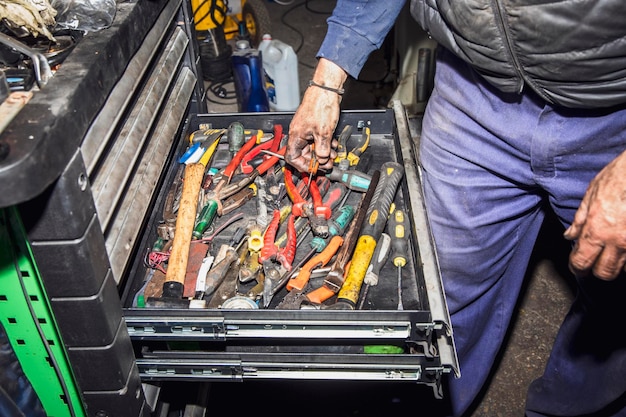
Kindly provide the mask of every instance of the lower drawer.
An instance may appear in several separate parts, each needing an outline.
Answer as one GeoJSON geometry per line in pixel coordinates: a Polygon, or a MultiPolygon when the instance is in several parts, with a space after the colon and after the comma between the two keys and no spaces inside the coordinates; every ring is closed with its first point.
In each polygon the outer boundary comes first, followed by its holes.
{"type": "MultiPolygon", "coordinates": [[[[423,201],[418,169],[415,163],[413,129],[401,104],[395,102],[392,109],[371,111],[342,111],[336,135],[347,125],[353,126],[355,138],[365,126],[371,130],[370,142],[362,157],[371,160],[366,172],[372,176],[387,161],[399,162],[403,168],[403,175],[391,206],[408,212],[409,256],[398,281],[398,270],[389,259],[382,268],[376,285],[361,285],[358,301],[350,309],[337,309],[336,296],[320,304],[304,304],[299,309],[286,308],[281,302],[289,293],[285,287],[276,292],[267,308],[252,289],[263,279],[243,283],[237,277],[239,261],[234,263],[213,297],[222,296],[220,300],[206,298],[203,308],[173,308],[160,304],[146,307],[140,300],[145,291],[158,291],[160,287],[150,280],[160,275],[146,266],[146,255],[163,230],[163,212],[167,194],[180,172],[178,157],[187,149],[189,133],[202,129],[224,129],[234,122],[241,122],[247,130],[270,132],[279,123],[287,133],[292,113],[249,113],[198,115],[190,121],[186,134],[182,138],[151,215],[144,229],[138,256],[124,282],[122,299],[126,324],[135,348],[140,375],[145,381],[191,380],[276,379],[403,380],[432,385],[439,396],[442,374],[459,373],[449,317],[423,201]],[[224,302],[234,297],[239,303],[224,302]]],[[[200,250],[201,255],[215,256],[222,245],[232,243],[238,227],[259,217],[256,195],[238,209],[216,218],[213,223],[214,238],[200,250]]],[[[224,136],[212,161],[212,166],[222,170],[231,159],[227,142],[224,136]]],[[[294,265],[298,264],[310,250],[312,235],[304,225],[301,243],[297,248],[294,265]]],[[[325,276],[322,270],[314,274],[309,281],[310,290],[323,285],[325,276]]],[[[344,203],[357,207],[364,193],[351,190],[344,203]]],[[[199,263],[189,260],[187,276],[196,276],[199,263]]],[[[249,253],[242,249],[241,260],[249,253]]]]}

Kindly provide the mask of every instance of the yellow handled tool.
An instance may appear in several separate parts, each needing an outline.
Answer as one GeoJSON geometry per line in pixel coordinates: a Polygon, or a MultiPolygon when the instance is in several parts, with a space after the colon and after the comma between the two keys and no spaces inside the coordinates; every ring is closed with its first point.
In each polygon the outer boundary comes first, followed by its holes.
{"type": "Polygon", "coordinates": [[[337,304],[343,303],[348,309],[354,309],[358,300],[360,291],[364,278],[373,255],[378,241],[385,227],[392,203],[395,197],[396,191],[404,173],[403,166],[395,162],[387,162],[381,166],[381,175],[371,202],[368,208],[365,221],[363,225],[353,253],[349,268],[343,284],[338,294],[337,304]]]}

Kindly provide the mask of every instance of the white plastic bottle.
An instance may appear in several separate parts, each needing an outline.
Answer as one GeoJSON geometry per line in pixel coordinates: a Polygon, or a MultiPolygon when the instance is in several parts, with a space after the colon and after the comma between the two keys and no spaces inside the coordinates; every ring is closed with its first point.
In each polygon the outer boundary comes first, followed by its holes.
{"type": "Polygon", "coordinates": [[[281,41],[272,38],[270,34],[264,34],[262,42],[258,45],[258,50],[261,51],[263,66],[266,77],[266,87],[268,92],[269,104],[271,110],[278,111],[292,111],[296,110],[300,103],[300,92],[298,70],[298,61],[297,56],[291,46],[281,41]]]}

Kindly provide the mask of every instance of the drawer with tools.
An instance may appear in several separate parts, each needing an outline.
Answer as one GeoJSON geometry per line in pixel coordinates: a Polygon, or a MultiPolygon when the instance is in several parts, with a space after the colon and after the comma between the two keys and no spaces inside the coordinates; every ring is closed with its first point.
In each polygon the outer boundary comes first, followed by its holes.
{"type": "Polygon", "coordinates": [[[335,134],[339,152],[332,171],[324,171],[312,163],[308,172],[300,173],[286,166],[283,158],[291,113],[249,113],[199,115],[189,121],[146,225],[136,258],[122,286],[125,321],[134,346],[141,378],[145,381],[279,379],[312,379],[408,381],[432,385],[436,396],[441,396],[441,375],[458,372],[456,353],[434,248],[423,203],[413,130],[401,104],[395,102],[391,110],[343,111],[335,134]]]}

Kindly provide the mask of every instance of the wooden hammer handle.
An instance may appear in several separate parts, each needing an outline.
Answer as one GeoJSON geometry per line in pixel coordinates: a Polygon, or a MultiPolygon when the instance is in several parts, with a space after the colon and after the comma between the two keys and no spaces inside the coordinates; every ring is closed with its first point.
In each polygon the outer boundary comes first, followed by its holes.
{"type": "Polygon", "coordinates": [[[186,165],[184,174],[183,187],[176,222],[175,232],[167,268],[165,282],[174,281],[184,285],[185,278],[193,229],[195,224],[198,202],[198,198],[204,174],[205,168],[203,164],[197,163],[186,165]]]}

